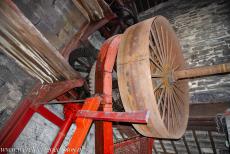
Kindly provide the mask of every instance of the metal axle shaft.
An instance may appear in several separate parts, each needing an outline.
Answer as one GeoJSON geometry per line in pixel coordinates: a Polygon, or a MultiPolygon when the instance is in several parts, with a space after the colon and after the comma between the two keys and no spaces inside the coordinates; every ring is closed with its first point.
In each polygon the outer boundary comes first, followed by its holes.
{"type": "Polygon", "coordinates": [[[222,64],[211,66],[207,66],[194,68],[182,70],[176,71],[174,72],[174,76],[175,80],[185,79],[194,78],[205,76],[220,74],[225,73],[230,73],[230,63],[224,63],[226,64],[222,64]]]}

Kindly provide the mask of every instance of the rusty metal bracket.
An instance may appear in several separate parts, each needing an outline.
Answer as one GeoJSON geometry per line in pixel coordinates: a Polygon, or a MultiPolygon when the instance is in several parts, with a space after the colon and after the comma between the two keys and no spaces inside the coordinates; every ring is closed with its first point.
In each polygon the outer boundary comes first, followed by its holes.
{"type": "Polygon", "coordinates": [[[86,118],[96,120],[108,121],[119,122],[123,122],[138,123],[142,123],[144,124],[148,122],[149,116],[149,111],[145,111],[127,112],[113,112],[95,111],[83,110],[79,110],[77,113],[77,117],[80,118],[86,118]]]}

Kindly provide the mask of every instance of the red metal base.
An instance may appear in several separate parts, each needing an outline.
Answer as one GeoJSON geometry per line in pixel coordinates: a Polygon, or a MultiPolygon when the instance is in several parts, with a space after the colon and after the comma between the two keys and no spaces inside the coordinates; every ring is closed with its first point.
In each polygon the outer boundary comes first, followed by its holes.
{"type": "Polygon", "coordinates": [[[83,80],[70,80],[68,81],[58,82],[58,83],[42,85],[43,84],[37,84],[27,97],[22,101],[17,109],[3,127],[0,132],[0,148],[10,148],[13,144],[22,131],[33,115],[36,112],[40,114],[48,120],[60,127],[64,126],[64,121],[44,107],[44,102],[48,102],[56,98],[61,95],[65,94],[68,91],[76,87],[80,87],[83,86],[83,80]]]}

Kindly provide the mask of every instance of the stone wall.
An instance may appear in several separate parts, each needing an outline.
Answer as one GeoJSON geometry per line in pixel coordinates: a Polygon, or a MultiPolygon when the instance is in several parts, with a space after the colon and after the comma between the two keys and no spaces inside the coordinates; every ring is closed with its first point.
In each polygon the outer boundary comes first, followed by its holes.
{"type": "Polygon", "coordinates": [[[86,20],[86,19],[76,6],[73,4],[72,0],[35,0],[37,1],[31,0],[14,0],[14,2],[17,6],[24,14],[35,26],[49,41],[54,47],[60,51],[63,46],[68,42],[79,29],[86,20]]]}
{"type": "Polygon", "coordinates": [[[35,82],[35,80],[24,71],[16,64],[14,60],[4,54],[3,54],[0,49],[0,130],[5,122],[15,110],[17,107],[21,99],[23,99],[31,88],[32,88],[35,82]]]}
{"type": "MultiPolygon", "coordinates": [[[[225,63],[230,62],[230,0],[170,0],[140,14],[139,18],[142,20],[158,15],[162,15],[169,19],[173,27],[176,32],[181,44],[183,51],[188,67],[203,66],[225,63]]],[[[199,103],[203,102],[207,103],[212,102],[228,102],[230,99],[230,75],[217,75],[219,76],[206,77],[190,80],[189,84],[190,88],[191,102],[194,103],[199,103]]]]}

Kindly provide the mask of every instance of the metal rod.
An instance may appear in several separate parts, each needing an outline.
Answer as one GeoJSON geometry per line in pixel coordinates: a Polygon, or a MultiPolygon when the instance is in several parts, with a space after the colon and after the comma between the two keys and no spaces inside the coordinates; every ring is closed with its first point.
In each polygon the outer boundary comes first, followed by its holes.
{"type": "Polygon", "coordinates": [[[203,154],[202,153],[199,143],[195,130],[192,130],[192,131],[196,145],[199,152],[199,154],[203,154]]]}
{"type": "Polygon", "coordinates": [[[178,153],[176,146],[174,142],[174,141],[171,140],[171,143],[174,150],[176,154],[178,153]]]}
{"type": "Polygon", "coordinates": [[[161,146],[164,153],[167,153],[166,149],[162,141],[163,140],[159,140],[161,146]]]}
{"type": "Polygon", "coordinates": [[[158,152],[155,146],[153,146],[154,153],[157,154],[158,154],[158,152]]]}
{"type": "Polygon", "coordinates": [[[41,104],[60,104],[73,103],[81,103],[85,101],[86,100],[70,100],[66,101],[55,101],[45,102],[41,102],[41,104]]]}
{"type": "Polygon", "coordinates": [[[191,78],[195,78],[204,76],[220,74],[225,73],[230,73],[230,63],[225,63],[227,64],[222,64],[211,66],[207,66],[194,68],[182,70],[176,71],[174,72],[174,76],[175,80],[186,79],[191,78]]]}
{"type": "Polygon", "coordinates": [[[212,134],[211,130],[210,132],[209,130],[208,133],[212,147],[213,153],[216,154],[217,153],[216,148],[212,134]]]}
{"type": "Polygon", "coordinates": [[[191,154],[188,144],[184,135],[183,138],[182,138],[185,146],[188,154],[191,154]]]}

